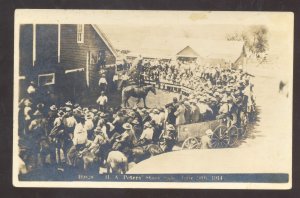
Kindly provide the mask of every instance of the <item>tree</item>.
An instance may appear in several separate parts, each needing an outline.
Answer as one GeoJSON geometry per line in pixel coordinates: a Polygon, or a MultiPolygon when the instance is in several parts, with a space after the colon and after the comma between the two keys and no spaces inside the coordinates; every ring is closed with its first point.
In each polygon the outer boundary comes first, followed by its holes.
{"type": "Polygon", "coordinates": [[[236,32],[229,34],[226,35],[226,39],[229,41],[243,41],[246,48],[252,53],[256,55],[266,52],[268,49],[268,37],[267,39],[268,34],[268,30],[265,26],[259,25],[255,25],[257,26],[251,26],[246,29],[242,32],[236,32]]]}

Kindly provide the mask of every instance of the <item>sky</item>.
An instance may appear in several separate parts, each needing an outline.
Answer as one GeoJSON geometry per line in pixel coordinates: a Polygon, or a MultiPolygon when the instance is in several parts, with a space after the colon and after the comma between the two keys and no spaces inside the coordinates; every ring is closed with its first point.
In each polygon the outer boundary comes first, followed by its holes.
{"type": "Polygon", "coordinates": [[[18,31],[18,24],[24,23],[55,24],[59,23],[64,24],[78,24],[82,23],[89,24],[96,24],[100,26],[111,41],[123,40],[121,42],[136,43],[137,46],[141,40],[145,40],[153,38],[166,38],[175,40],[183,37],[207,39],[223,39],[226,33],[242,29],[247,26],[256,25],[264,25],[268,27],[269,31],[269,45],[272,52],[288,58],[293,54],[293,33],[294,15],[290,12],[228,12],[200,11],[144,11],[122,10],[25,10],[16,10],[15,15],[16,19],[15,22],[16,26],[15,31],[16,35],[18,31]]]}

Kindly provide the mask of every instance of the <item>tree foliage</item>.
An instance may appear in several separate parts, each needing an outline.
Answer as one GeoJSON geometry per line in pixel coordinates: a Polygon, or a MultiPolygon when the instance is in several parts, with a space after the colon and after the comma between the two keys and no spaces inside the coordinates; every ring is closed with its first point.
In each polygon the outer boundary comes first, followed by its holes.
{"type": "Polygon", "coordinates": [[[229,41],[243,41],[246,48],[252,53],[257,55],[266,52],[268,49],[268,30],[266,27],[261,25],[256,25],[258,26],[251,26],[243,31],[241,32],[234,32],[226,35],[226,39],[229,41]]]}

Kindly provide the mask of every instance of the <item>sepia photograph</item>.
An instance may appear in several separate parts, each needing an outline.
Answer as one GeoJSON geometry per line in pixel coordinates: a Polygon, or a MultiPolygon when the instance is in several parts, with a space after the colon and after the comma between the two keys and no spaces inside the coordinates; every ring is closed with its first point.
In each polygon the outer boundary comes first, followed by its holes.
{"type": "Polygon", "coordinates": [[[203,11],[79,10],[23,10],[15,10],[14,61],[14,98],[13,185],[19,187],[123,188],[263,189],[290,189],[292,185],[292,115],[294,16],[289,12],[237,12],[203,11]]]}

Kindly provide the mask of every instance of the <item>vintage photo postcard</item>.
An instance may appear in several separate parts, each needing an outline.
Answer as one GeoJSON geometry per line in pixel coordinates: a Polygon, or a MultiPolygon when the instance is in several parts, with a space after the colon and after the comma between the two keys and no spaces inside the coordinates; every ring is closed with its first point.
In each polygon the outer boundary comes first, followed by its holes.
{"type": "Polygon", "coordinates": [[[150,11],[118,10],[15,10],[14,56],[14,98],[13,185],[19,187],[123,188],[177,188],[208,189],[292,189],[292,111],[294,14],[287,12],[150,11]]]}

